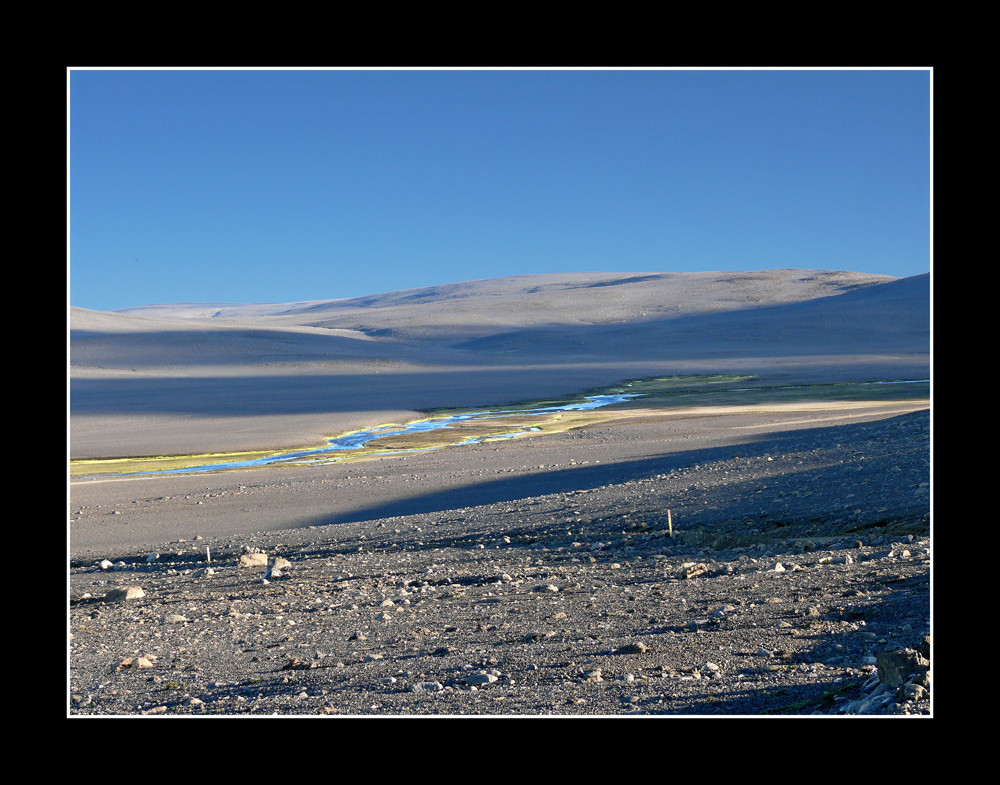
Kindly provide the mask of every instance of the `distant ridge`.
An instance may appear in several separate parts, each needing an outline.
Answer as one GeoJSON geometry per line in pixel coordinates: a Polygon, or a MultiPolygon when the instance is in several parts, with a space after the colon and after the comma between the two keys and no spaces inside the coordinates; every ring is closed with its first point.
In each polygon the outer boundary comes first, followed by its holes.
{"type": "Polygon", "coordinates": [[[363,297],[266,304],[162,304],[119,309],[116,313],[170,318],[221,319],[249,319],[266,316],[281,317],[287,322],[315,326],[353,328],[377,313],[384,326],[399,328],[482,321],[512,325],[567,323],[607,324],[666,313],[677,314],[711,312],[815,299],[896,280],[891,276],[838,271],[782,269],[760,271],[679,273],[661,272],[542,274],[511,276],[386,292],[363,297]]]}

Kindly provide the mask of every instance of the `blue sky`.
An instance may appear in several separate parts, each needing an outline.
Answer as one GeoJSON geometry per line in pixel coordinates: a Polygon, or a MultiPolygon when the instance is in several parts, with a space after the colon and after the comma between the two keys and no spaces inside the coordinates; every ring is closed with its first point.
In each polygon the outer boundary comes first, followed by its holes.
{"type": "Polygon", "coordinates": [[[193,302],[284,302],[357,296],[443,283],[527,273],[749,270],[786,267],[847,270],[906,276],[930,271],[931,73],[925,70],[70,70],[69,75],[69,304],[103,310],[150,304],[193,302]]]}

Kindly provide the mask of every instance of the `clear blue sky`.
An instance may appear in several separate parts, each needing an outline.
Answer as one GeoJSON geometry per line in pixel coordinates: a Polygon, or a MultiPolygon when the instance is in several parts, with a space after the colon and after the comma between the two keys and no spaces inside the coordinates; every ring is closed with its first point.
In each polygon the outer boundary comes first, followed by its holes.
{"type": "Polygon", "coordinates": [[[70,70],[69,75],[69,304],[103,310],[150,304],[190,302],[281,302],[356,296],[450,282],[538,272],[748,270],[786,267],[848,270],[906,276],[930,271],[931,73],[926,70],[70,70]]]}

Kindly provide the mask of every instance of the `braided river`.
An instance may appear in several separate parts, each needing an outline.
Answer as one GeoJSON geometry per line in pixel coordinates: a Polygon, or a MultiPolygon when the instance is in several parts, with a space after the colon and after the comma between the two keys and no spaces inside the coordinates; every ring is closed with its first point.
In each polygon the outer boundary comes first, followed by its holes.
{"type": "MultiPolygon", "coordinates": [[[[333,463],[356,456],[365,451],[372,452],[371,442],[389,437],[402,437],[442,430],[460,424],[483,420],[532,417],[566,412],[591,410],[623,402],[641,394],[615,393],[588,396],[581,400],[562,404],[519,409],[475,411],[465,412],[415,421],[401,425],[396,424],[382,425],[329,438],[323,446],[281,452],[247,459],[227,460],[214,463],[165,469],[156,469],[120,473],[121,475],[198,473],[279,465],[296,465],[333,463]]],[[[419,452],[478,443],[489,440],[508,439],[541,429],[533,426],[514,426],[510,430],[462,438],[455,441],[444,440],[431,446],[394,449],[375,449],[375,455],[385,456],[419,452]]]]}

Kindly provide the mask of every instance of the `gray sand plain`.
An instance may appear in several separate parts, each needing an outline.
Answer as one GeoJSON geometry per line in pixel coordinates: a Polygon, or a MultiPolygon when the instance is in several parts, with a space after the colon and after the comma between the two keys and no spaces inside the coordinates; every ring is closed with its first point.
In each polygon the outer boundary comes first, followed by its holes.
{"type": "MultiPolygon", "coordinates": [[[[70,448],[71,459],[149,456],[308,446],[334,434],[381,423],[413,420],[430,408],[487,406],[567,397],[630,379],[699,374],[746,374],[775,385],[930,377],[930,275],[902,279],[835,271],[773,270],[748,273],[652,273],[518,276],[341,300],[271,305],[161,305],[110,313],[71,309],[70,448]]],[[[101,586],[161,578],[131,567],[121,573],[101,573],[93,567],[103,558],[138,565],[149,552],[200,554],[205,547],[232,558],[252,544],[336,549],[349,541],[360,551],[389,525],[403,551],[422,537],[412,532],[449,518],[460,541],[463,515],[484,543],[500,535],[487,524],[508,505],[544,504],[570,493],[617,499],[622,513],[645,507],[627,497],[630,484],[711,466],[705,493],[719,493],[721,466],[745,453],[801,435],[818,443],[837,442],[838,429],[908,422],[927,407],[891,403],[863,408],[800,407],[643,417],[556,434],[351,464],[173,476],[73,479],[69,484],[72,619],[91,613],[89,597],[101,586]]],[[[915,425],[925,458],[888,467],[907,476],[895,499],[879,498],[872,522],[897,512],[901,520],[922,522],[907,535],[920,537],[929,520],[926,497],[914,508],[914,488],[929,479],[929,422],[915,425]]],[[[71,690],[80,713],[141,713],[156,701],[88,700],[107,678],[108,658],[76,651],[71,669],[71,690]]],[[[576,704],[568,697],[569,713],[622,713],[634,703],[576,704]]],[[[483,713],[545,713],[533,704],[496,703],[483,713]]],[[[315,704],[289,702],[272,705],[277,713],[319,713],[315,704]]],[[[664,483],[658,504],[685,497],[690,487],[664,483]]],[[[427,706],[389,701],[382,713],[426,713],[427,706]]],[[[796,495],[790,470],[781,499],[796,495]]],[[[199,713],[190,702],[178,701],[177,712],[199,713]]],[[[441,704],[444,713],[463,713],[462,704],[441,704]]],[[[362,713],[362,706],[344,698],[347,713],[362,713]]],[[[243,578],[239,591],[260,591],[259,575],[251,588],[243,578]]],[[[389,549],[378,570],[394,571],[389,549]]],[[[242,713],[247,707],[232,703],[221,713],[242,713]]],[[[684,710],[700,713],[695,696],[684,710]]],[[[90,639],[75,631],[78,648],[90,639]]]]}

